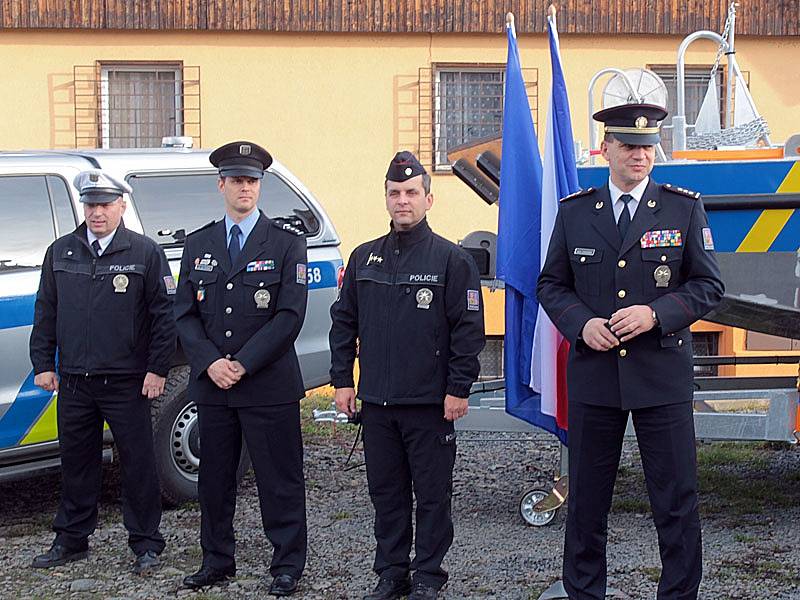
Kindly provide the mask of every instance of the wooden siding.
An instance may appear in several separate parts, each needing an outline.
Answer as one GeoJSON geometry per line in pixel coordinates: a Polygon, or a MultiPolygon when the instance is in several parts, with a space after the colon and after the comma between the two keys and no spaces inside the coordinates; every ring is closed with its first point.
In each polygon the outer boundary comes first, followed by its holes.
{"type": "MultiPolygon", "coordinates": [[[[518,33],[545,32],[546,12],[551,0],[0,0],[0,29],[54,28],[59,29],[178,30],[375,33],[498,33],[504,31],[506,11],[515,13],[518,33]]],[[[729,0],[561,0],[559,5],[559,29],[562,33],[595,34],[685,34],[699,29],[722,30],[729,0]]],[[[738,35],[800,36],[800,0],[747,0],[738,7],[736,30],[738,35]]]]}

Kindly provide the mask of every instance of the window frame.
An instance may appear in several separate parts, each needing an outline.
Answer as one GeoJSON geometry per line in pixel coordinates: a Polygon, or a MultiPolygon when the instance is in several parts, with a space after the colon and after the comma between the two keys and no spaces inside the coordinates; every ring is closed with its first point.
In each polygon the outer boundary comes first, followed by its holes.
{"type": "MultiPolygon", "coordinates": [[[[99,113],[100,136],[101,148],[110,148],[111,138],[110,132],[111,124],[110,118],[111,110],[109,103],[110,99],[109,86],[109,72],[139,72],[144,71],[157,74],[161,72],[171,72],[175,74],[174,91],[175,132],[170,135],[177,136],[182,136],[185,129],[183,119],[178,116],[182,114],[184,108],[183,95],[183,74],[184,66],[182,61],[98,61],[99,75],[100,108],[99,113]]],[[[124,146],[132,148],[134,146],[124,146]]]]}

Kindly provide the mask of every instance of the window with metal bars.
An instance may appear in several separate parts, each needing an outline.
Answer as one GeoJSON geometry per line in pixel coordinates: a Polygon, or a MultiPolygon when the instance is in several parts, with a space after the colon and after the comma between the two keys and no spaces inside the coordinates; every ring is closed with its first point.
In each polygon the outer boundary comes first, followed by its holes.
{"type": "Polygon", "coordinates": [[[99,62],[89,67],[75,67],[75,101],[76,147],[92,146],[107,148],[127,148],[160,147],[163,136],[192,136],[196,146],[200,144],[200,112],[199,67],[189,67],[173,62],[99,62]]]}

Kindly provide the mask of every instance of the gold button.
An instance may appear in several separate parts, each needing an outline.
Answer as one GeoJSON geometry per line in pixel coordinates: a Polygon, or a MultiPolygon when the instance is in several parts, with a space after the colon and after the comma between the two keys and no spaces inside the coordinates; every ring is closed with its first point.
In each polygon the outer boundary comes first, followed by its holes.
{"type": "Polygon", "coordinates": [[[231,282],[230,282],[226,285],[226,289],[228,290],[232,290],[234,286],[235,285],[231,282]]]}
{"type": "Polygon", "coordinates": [[[626,262],[624,259],[618,261],[618,266],[619,268],[623,268],[626,266],[626,262]]]}
{"type": "Polygon", "coordinates": [[[586,262],[586,258],[587,257],[583,256],[580,259],[581,264],[586,262]]]}
{"type": "Polygon", "coordinates": [[[619,350],[619,356],[623,358],[626,357],[627,354],[627,350],[623,348],[619,350]]]}
{"type": "Polygon", "coordinates": [[[225,333],[225,337],[228,338],[230,338],[232,336],[232,332],[231,330],[227,330],[225,333]]]}
{"type": "Polygon", "coordinates": [[[667,256],[662,254],[661,259],[662,262],[666,262],[667,260],[667,256]]]}
{"type": "Polygon", "coordinates": [[[623,298],[626,296],[626,292],[624,289],[618,291],[618,296],[619,298],[623,298]]]}
{"type": "Polygon", "coordinates": [[[226,314],[231,314],[232,312],[232,308],[227,306],[225,310],[226,314]]]}

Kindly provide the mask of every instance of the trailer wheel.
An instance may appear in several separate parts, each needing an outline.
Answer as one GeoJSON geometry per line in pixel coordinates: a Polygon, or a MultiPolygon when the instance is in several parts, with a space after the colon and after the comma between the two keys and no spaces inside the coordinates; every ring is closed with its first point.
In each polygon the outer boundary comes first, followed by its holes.
{"type": "Polygon", "coordinates": [[[520,514],[524,522],[528,525],[537,527],[541,527],[551,524],[557,513],[557,509],[541,513],[538,513],[533,510],[534,505],[549,495],[550,490],[539,488],[535,488],[527,491],[521,496],[519,507],[520,514]]]}
{"type": "MultiPolygon", "coordinates": [[[[177,506],[187,501],[197,499],[197,483],[200,460],[200,440],[196,405],[188,399],[189,366],[183,366],[170,369],[163,394],[151,402],[151,416],[153,428],[156,466],[160,482],[163,502],[166,506],[177,506]]],[[[250,467],[250,460],[243,443],[236,482],[240,481],[250,467]]]]}

